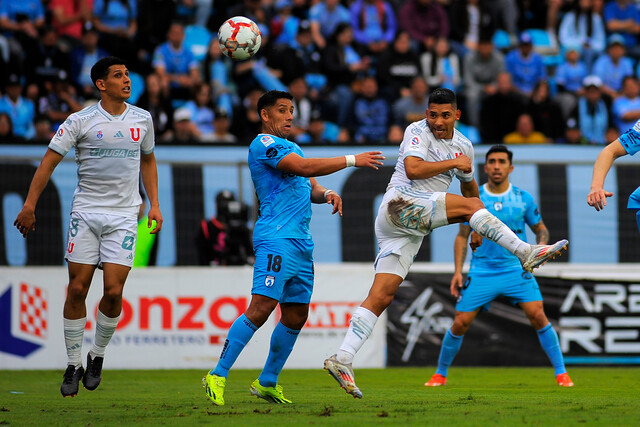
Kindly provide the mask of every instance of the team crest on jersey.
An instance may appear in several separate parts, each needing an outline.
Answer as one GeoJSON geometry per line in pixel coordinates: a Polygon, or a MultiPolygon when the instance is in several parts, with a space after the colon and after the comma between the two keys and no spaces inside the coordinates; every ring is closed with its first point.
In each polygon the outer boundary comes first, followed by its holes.
{"type": "Polygon", "coordinates": [[[266,287],[271,287],[274,285],[275,281],[275,277],[273,276],[267,275],[264,283],[266,287]]]}
{"type": "Polygon", "coordinates": [[[266,148],[267,147],[273,143],[275,142],[273,138],[271,136],[265,135],[260,138],[260,140],[266,148]]]}
{"type": "Polygon", "coordinates": [[[411,129],[411,133],[414,135],[419,136],[422,132],[422,130],[417,127],[414,127],[411,129]]]}
{"type": "Polygon", "coordinates": [[[136,142],[140,140],[140,128],[130,128],[130,131],[132,140],[136,142]]]}
{"type": "Polygon", "coordinates": [[[503,206],[502,202],[494,202],[494,210],[497,211],[501,211],[503,207],[503,206]]]}
{"type": "Polygon", "coordinates": [[[103,132],[99,130],[97,133],[97,135],[96,135],[98,139],[102,139],[104,135],[103,136],[103,132]]]}

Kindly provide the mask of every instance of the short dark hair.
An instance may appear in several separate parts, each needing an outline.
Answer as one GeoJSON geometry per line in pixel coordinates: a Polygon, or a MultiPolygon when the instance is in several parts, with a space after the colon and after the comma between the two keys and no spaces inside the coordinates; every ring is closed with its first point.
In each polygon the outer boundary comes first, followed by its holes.
{"type": "Polygon", "coordinates": [[[495,153],[507,153],[508,157],[510,163],[512,163],[513,156],[513,152],[510,151],[506,146],[501,144],[497,144],[497,145],[492,146],[487,152],[485,156],[485,162],[487,161],[490,154],[495,153]]]}
{"type": "Polygon", "coordinates": [[[293,96],[288,92],[275,90],[270,90],[262,95],[259,99],[257,105],[257,113],[261,118],[261,110],[275,105],[279,99],[284,99],[293,100],[293,96]]]}
{"type": "Polygon", "coordinates": [[[125,61],[118,57],[113,56],[109,56],[99,60],[92,66],[91,71],[91,79],[95,86],[98,79],[104,79],[108,76],[109,68],[114,65],[126,65],[125,61]]]}
{"type": "Polygon", "coordinates": [[[457,101],[456,94],[452,90],[444,88],[436,88],[430,93],[428,104],[451,104],[455,111],[457,109],[457,101]]]}

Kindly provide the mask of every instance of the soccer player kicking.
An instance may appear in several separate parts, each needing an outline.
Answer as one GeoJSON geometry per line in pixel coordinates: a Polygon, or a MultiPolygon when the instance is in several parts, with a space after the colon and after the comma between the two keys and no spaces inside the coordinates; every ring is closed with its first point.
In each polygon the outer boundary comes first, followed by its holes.
{"type": "MultiPolygon", "coordinates": [[[[566,370],[557,334],[544,312],[542,298],[536,279],[528,272],[524,272],[518,258],[493,242],[485,242],[473,252],[470,270],[466,281],[463,286],[462,268],[466,255],[466,246],[471,230],[470,225],[460,223],[460,229],[454,244],[454,256],[455,270],[451,283],[451,294],[458,298],[454,323],[444,336],[440,353],[436,372],[424,386],[441,386],[446,384],[448,369],[461,346],[464,335],[479,312],[488,310],[493,300],[500,296],[506,297],[514,304],[519,304],[537,333],[541,345],[553,365],[557,382],[561,386],[570,387],[574,385],[566,370]]],[[[480,187],[480,198],[488,210],[513,230],[517,230],[517,234],[522,240],[526,240],[525,223],[535,232],[537,244],[544,244],[548,242],[549,233],[530,194],[512,185],[509,180],[509,176],[513,169],[512,159],[514,154],[504,145],[497,145],[490,148],[486,154],[484,169],[488,176],[488,183],[480,187]]]]}
{"type": "Polygon", "coordinates": [[[378,168],[384,158],[379,151],[329,158],[305,158],[299,145],[286,139],[291,131],[294,107],[290,93],[279,91],[268,91],[258,101],[257,110],[262,122],[262,132],[250,143],[248,161],[260,208],[260,215],[255,225],[253,235],[255,254],[252,295],[248,308],[231,326],[218,363],[202,380],[209,399],[216,405],[224,405],[224,391],[229,370],[258,328],[262,326],[279,303],[282,317],[273,332],[266,363],[259,377],[250,386],[251,394],[273,403],[293,403],[283,395],[282,386],[278,384],[278,377],[307,319],[314,278],[313,257],[313,242],[309,230],[311,215],[311,203],[327,203],[333,206],[332,214],[342,214],[342,200],[337,193],[322,186],[312,177],[330,174],[350,166],[378,168]]]}
{"type": "Polygon", "coordinates": [[[471,142],[453,127],[460,116],[455,93],[448,89],[438,88],[431,93],[425,119],[411,124],[407,127],[399,151],[398,161],[377,215],[375,229],[380,251],[375,262],[376,273],[367,298],[354,312],[346,335],[338,353],[325,360],[324,367],[348,393],[359,399],[363,395],[355,383],[352,365],[353,358],[369,336],[379,316],[392,301],[398,288],[406,276],[425,236],[434,229],[452,223],[469,222],[472,229],[476,231],[472,244],[478,246],[482,236],[497,243],[516,256],[520,261],[523,269],[530,272],[558,254],[568,246],[568,240],[562,240],[552,245],[531,245],[523,241],[508,227],[487,210],[479,198],[479,190],[473,174],[474,154],[471,142]],[[460,180],[462,196],[446,193],[455,175],[460,180]]]}
{"type": "Polygon", "coordinates": [[[158,184],[156,162],[154,154],[154,129],[150,113],[125,102],[131,94],[131,80],[123,60],[115,57],[106,57],[96,62],[91,70],[91,79],[100,93],[101,101],[69,116],[57,131],[33,177],[24,205],[14,223],[24,237],[36,228],[35,207],[54,170],[66,154],[73,148],[78,166],[78,181],[73,200],[66,253],[69,281],[63,313],[64,334],[68,359],[68,364],[60,390],[63,396],[76,396],[81,378],[85,389],[94,390],[99,386],[106,347],[114,333],[121,313],[123,287],[134,260],[139,206],[142,202],[139,191],[140,172],[150,203],[148,226],[154,234],[160,231],[163,221],[158,201],[158,184]],[[86,321],[86,298],[97,266],[103,269],[104,292],[98,307],[94,343],[87,355],[87,370],[83,369],[81,351],[86,321]]]}

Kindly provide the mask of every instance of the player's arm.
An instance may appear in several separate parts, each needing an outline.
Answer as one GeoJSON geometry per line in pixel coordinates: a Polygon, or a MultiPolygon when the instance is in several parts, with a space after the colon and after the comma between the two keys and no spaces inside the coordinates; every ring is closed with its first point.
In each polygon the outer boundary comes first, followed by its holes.
{"type": "Polygon", "coordinates": [[[454,169],[458,169],[464,173],[470,173],[472,169],[471,159],[465,155],[461,155],[453,159],[434,162],[427,161],[415,156],[407,156],[404,160],[405,171],[408,178],[412,180],[421,179],[427,179],[448,171],[454,169]]]}
{"type": "Polygon", "coordinates": [[[44,190],[53,172],[64,156],[49,148],[48,148],[32,179],[24,205],[14,221],[14,225],[25,238],[30,231],[35,230],[36,217],[35,219],[35,209],[40,196],[44,190]]]}
{"type": "Polygon", "coordinates": [[[549,232],[545,224],[541,221],[533,226],[530,226],[531,230],[535,233],[536,237],[536,242],[540,245],[544,245],[548,244],[549,240],[549,232]]]}
{"type": "Polygon", "coordinates": [[[159,206],[158,191],[158,180],[156,160],[153,152],[141,155],[141,172],[144,188],[150,201],[150,208],[148,214],[148,228],[153,227],[153,221],[155,221],[156,225],[150,232],[152,235],[157,233],[162,229],[163,220],[159,206]]]}
{"type": "Polygon", "coordinates": [[[461,192],[463,196],[468,198],[473,197],[479,197],[479,188],[475,179],[470,180],[472,181],[466,182],[462,181],[460,182],[460,186],[461,192]]]}
{"type": "Polygon", "coordinates": [[[305,158],[295,153],[288,154],[279,161],[277,165],[278,169],[298,176],[309,177],[324,176],[346,168],[350,166],[363,167],[368,167],[376,169],[383,164],[382,162],[385,158],[379,150],[352,155],[328,158],[305,158]]]}
{"type": "Polygon", "coordinates": [[[619,139],[616,140],[604,147],[598,156],[594,164],[590,191],[587,197],[587,203],[598,211],[603,209],[606,205],[606,198],[613,196],[614,193],[607,191],[603,188],[605,179],[611,167],[616,159],[627,154],[619,139]]]}
{"type": "Polygon", "coordinates": [[[460,224],[459,231],[454,242],[454,272],[450,286],[450,292],[455,297],[459,297],[459,290],[463,285],[462,269],[467,253],[467,243],[471,230],[471,226],[464,224],[460,224]]]}
{"type": "Polygon", "coordinates": [[[335,191],[327,189],[323,186],[319,184],[315,178],[310,178],[311,188],[311,201],[318,204],[323,203],[327,203],[332,205],[333,209],[332,214],[339,213],[340,216],[342,216],[342,199],[335,191]]]}

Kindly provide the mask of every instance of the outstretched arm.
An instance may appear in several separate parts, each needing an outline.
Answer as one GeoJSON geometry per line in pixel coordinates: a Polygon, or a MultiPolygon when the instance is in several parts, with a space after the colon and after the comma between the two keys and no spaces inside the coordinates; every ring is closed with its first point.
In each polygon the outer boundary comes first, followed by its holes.
{"type": "Polygon", "coordinates": [[[150,233],[155,234],[161,230],[163,221],[159,205],[158,194],[158,180],[156,160],[153,152],[149,154],[142,154],[141,159],[141,171],[144,187],[150,202],[150,208],[148,214],[148,228],[152,227],[154,220],[157,224],[150,233]]]}
{"type": "Polygon", "coordinates": [[[22,209],[17,216],[14,222],[14,225],[19,231],[25,238],[29,232],[35,229],[36,218],[35,217],[35,208],[39,198],[46,186],[54,170],[63,158],[63,156],[49,148],[45,154],[32,179],[26,199],[22,209]]]}
{"type": "Polygon", "coordinates": [[[312,177],[328,175],[335,172],[350,166],[363,167],[370,167],[377,170],[385,158],[379,150],[352,155],[328,158],[305,158],[295,153],[291,153],[287,155],[278,163],[277,168],[280,170],[304,177],[312,177]]]}
{"type": "Polygon", "coordinates": [[[590,191],[587,197],[587,203],[598,211],[602,210],[606,205],[606,198],[613,196],[612,192],[607,191],[603,188],[605,179],[614,161],[618,158],[627,154],[619,139],[617,139],[602,149],[594,164],[590,191]]]}

